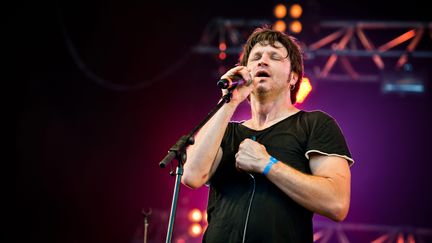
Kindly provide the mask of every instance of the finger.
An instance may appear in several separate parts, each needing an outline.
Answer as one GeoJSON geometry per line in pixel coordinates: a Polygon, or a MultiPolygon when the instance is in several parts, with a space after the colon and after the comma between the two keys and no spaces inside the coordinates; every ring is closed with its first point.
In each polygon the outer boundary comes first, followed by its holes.
{"type": "Polygon", "coordinates": [[[251,79],[247,81],[246,86],[250,86],[253,82],[253,81],[252,77],[251,79]]]}
{"type": "Polygon", "coordinates": [[[243,66],[237,66],[233,68],[226,72],[221,78],[221,79],[232,78],[238,74],[240,70],[246,68],[243,66]]]}
{"type": "Polygon", "coordinates": [[[239,150],[245,147],[246,146],[245,143],[247,143],[246,139],[244,139],[239,145],[239,150]]]}
{"type": "Polygon", "coordinates": [[[247,138],[243,140],[242,142],[244,147],[245,146],[246,146],[252,143],[253,142],[255,142],[249,138],[247,138]]]}
{"type": "Polygon", "coordinates": [[[243,85],[249,86],[252,82],[252,79],[251,72],[247,67],[243,66],[237,66],[231,69],[222,76],[221,79],[225,79],[229,78],[239,80],[237,79],[242,79],[247,82],[243,85]]]}
{"type": "Polygon", "coordinates": [[[247,67],[243,67],[245,68],[239,70],[238,72],[241,76],[243,79],[244,80],[246,81],[245,85],[248,86],[252,83],[252,77],[251,72],[247,67]]]}

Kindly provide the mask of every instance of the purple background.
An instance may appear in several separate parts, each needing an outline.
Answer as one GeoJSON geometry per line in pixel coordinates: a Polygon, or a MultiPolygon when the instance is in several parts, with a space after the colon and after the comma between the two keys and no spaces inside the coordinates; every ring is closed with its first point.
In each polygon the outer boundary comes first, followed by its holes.
{"type": "MultiPolygon", "coordinates": [[[[140,90],[123,92],[111,90],[94,82],[83,74],[75,64],[66,46],[58,16],[56,4],[41,4],[13,11],[8,20],[16,40],[13,44],[18,71],[12,80],[17,84],[19,96],[17,119],[16,148],[17,156],[16,195],[17,226],[21,233],[16,236],[19,242],[136,242],[142,235],[142,209],[153,208],[154,214],[150,234],[153,240],[164,239],[166,228],[166,211],[170,209],[174,178],[169,176],[169,169],[159,169],[158,163],[177,139],[191,130],[217,102],[220,92],[215,85],[219,60],[209,55],[191,54],[174,72],[140,90]]],[[[432,160],[430,156],[432,132],[432,116],[429,73],[427,94],[419,96],[382,95],[379,83],[339,82],[315,83],[314,89],[304,104],[298,107],[307,110],[323,110],[336,118],[345,135],[356,163],[352,167],[352,198],[350,213],[345,222],[431,228],[431,179],[432,160]]],[[[85,64],[99,76],[116,84],[135,84],[149,80],[163,72],[186,54],[198,42],[206,24],[215,17],[272,19],[272,8],[277,1],[259,2],[240,1],[232,4],[227,1],[179,3],[173,6],[167,3],[107,2],[78,3],[73,1],[60,3],[64,24],[85,64]]],[[[343,20],[430,20],[423,5],[414,1],[409,6],[374,5],[372,1],[351,1],[339,6],[337,1],[328,1],[322,8],[320,18],[343,20]]],[[[179,218],[184,216],[184,210],[195,207],[205,209],[207,188],[194,191],[182,187],[179,203],[179,218]]],[[[237,120],[248,117],[247,107],[243,106],[236,116],[237,120]]],[[[431,59],[422,59],[422,64],[430,67],[431,59]]],[[[234,60],[226,60],[227,67],[234,64],[234,60]]]]}

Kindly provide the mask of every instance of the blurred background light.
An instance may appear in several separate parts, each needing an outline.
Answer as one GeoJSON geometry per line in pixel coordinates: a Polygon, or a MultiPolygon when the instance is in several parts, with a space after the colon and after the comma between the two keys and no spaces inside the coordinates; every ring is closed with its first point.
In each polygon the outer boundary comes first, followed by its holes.
{"type": "Polygon", "coordinates": [[[420,94],[425,92],[425,80],[427,79],[423,72],[419,70],[414,71],[412,64],[406,63],[403,67],[403,69],[398,71],[389,71],[383,72],[382,79],[382,93],[392,93],[407,94],[411,93],[416,94],[414,93],[420,94]]]}
{"type": "Polygon", "coordinates": [[[300,4],[293,4],[290,9],[290,16],[295,19],[300,18],[301,14],[302,16],[303,10],[300,4]]]}
{"type": "Polygon", "coordinates": [[[200,210],[195,208],[195,209],[190,210],[188,214],[188,218],[190,222],[199,222],[203,219],[203,215],[200,210]]]}
{"type": "Polygon", "coordinates": [[[286,25],[285,21],[281,20],[278,20],[274,23],[273,28],[273,29],[278,31],[285,32],[286,28],[286,25]]]}
{"type": "Polygon", "coordinates": [[[284,18],[286,16],[287,12],[287,10],[284,4],[277,4],[274,9],[274,16],[279,19],[284,18]]]}
{"type": "Polygon", "coordinates": [[[302,30],[302,25],[300,21],[296,20],[295,20],[291,22],[290,25],[290,31],[293,33],[297,34],[301,32],[302,30]]]}
{"type": "Polygon", "coordinates": [[[303,77],[301,81],[299,90],[297,94],[297,103],[303,103],[309,94],[312,90],[312,86],[309,79],[307,77],[303,77]]]}
{"type": "Polygon", "coordinates": [[[203,232],[203,228],[200,224],[196,223],[192,224],[191,224],[188,229],[188,234],[192,237],[197,237],[201,236],[201,235],[203,232]]]}

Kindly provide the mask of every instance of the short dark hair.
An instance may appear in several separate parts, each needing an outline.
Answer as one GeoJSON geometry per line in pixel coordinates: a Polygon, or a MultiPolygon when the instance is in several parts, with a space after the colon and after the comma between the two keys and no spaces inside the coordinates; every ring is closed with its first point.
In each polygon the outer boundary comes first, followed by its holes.
{"type": "Polygon", "coordinates": [[[275,42],[279,42],[286,48],[288,53],[287,56],[291,63],[291,71],[295,72],[298,76],[298,80],[290,94],[292,104],[296,103],[296,98],[304,72],[303,63],[303,57],[301,48],[298,41],[295,37],[291,36],[279,31],[273,30],[267,26],[256,28],[254,31],[249,37],[246,43],[243,48],[243,51],[240,57],[239,64],[246,67],[248,60],[249,56],[252,49],[257,43],[264,44],[270,44],[271,46],[275,46],[275,42]]]}

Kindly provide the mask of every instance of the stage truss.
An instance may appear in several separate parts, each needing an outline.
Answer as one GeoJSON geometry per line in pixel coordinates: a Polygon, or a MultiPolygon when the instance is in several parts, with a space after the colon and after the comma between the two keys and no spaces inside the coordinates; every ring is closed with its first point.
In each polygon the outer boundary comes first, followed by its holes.
{"type": "MultiPolygon", "coordinates": [[[[383,73],[406,70],[429,72],[432,58],[432,22],[373,21],[323,21],[306,28],[310,28],[314,30],[298,38],[304,50],[306,75],[316,80],[346,81],[373,82],[380,81],[383,73]]],[[[236,60],[240,54],[247,37],[255,27],[271,23],[266,20],[225,19],[219,18],[210,22],[203,34],[200,42],[194,49],[195,53],[212,55],[216,56],[222,52],[236,60]]]]}

